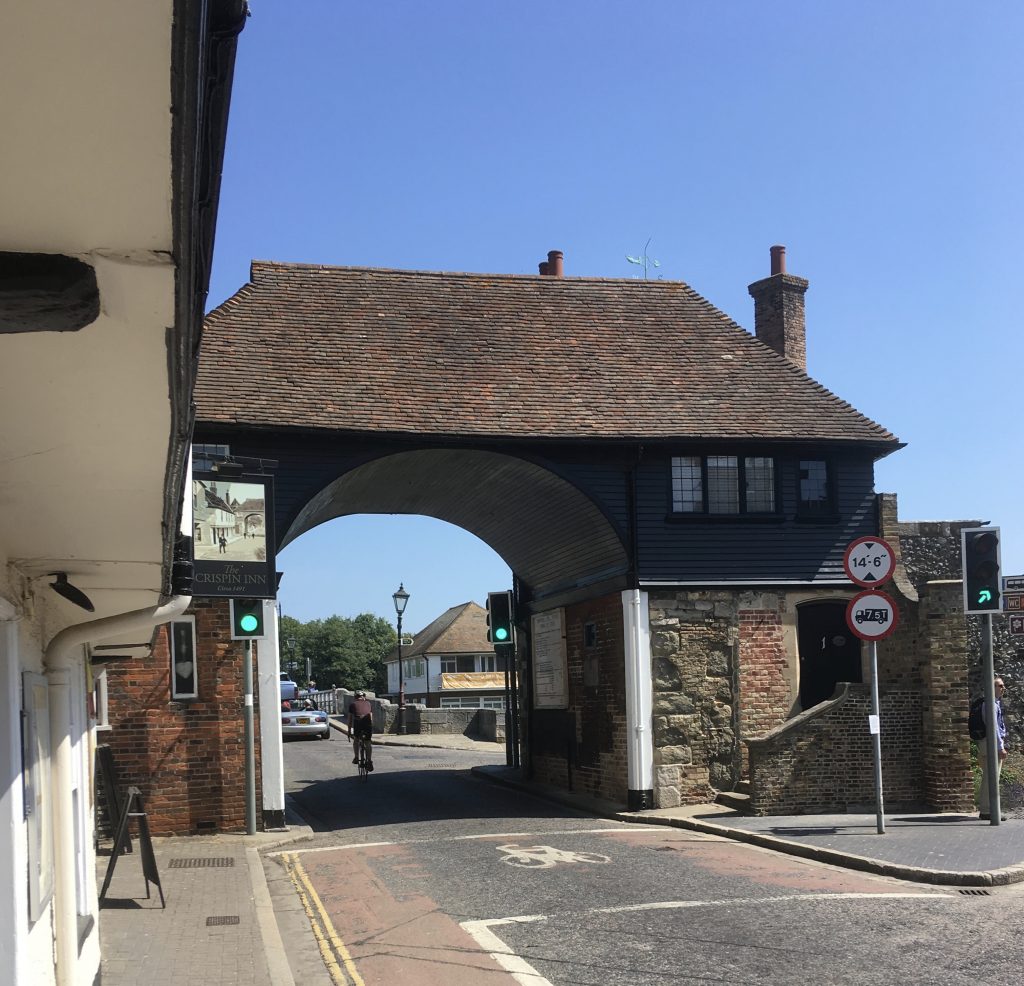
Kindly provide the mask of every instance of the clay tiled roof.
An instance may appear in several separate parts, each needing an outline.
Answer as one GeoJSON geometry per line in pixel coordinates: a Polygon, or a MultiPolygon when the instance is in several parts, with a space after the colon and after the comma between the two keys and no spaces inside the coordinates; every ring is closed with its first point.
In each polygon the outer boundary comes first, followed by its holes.
{"type": "MultiPolygon", "coordinates": [[[[480,654],[492,651],[492,646],[487,640],[486,610],[474,602],[470,601],[450,608],[415,635],[411,645],[403,645],[403,658],[431,654],[480,654]]],[[[388,656],[387,661],[397,661],[397,647],[388,656]]]]}
{"type": "Polygon", "coordinates": [[[773,352],[682,282],[418,272],[261,262],[253,262],[250,282],[206,318],[196,396],[199,421],[363,432],[554,438],[728,438],[836,440],[895,446],[896,438],[773,352]]]}

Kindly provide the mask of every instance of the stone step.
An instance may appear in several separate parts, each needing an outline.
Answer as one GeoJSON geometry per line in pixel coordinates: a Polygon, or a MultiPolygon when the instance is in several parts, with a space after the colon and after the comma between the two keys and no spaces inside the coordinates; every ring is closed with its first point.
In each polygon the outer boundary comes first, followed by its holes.
{"type": "Polygon", "coordinates": [[[738,793],[749,795],[751,792],[749,780],[741,780],[736,783],[734,790],[738,793]]]}
{"type": "Polygon", "coordinates": [[[745,814],[750,814],[750,794],[738,791],[721,791],[716,794],[715,802],[719,804],[745,814]]]}

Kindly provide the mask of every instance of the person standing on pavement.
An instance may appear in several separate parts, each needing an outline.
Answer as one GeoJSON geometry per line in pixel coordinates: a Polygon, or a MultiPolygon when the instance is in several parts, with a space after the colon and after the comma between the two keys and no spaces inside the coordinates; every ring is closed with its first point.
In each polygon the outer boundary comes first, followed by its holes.
{"type": "Polygon", "coordinates": [[[353,702],[349,705],[348,716],[349,735],[353,743],[353,764],[359,764],[359,750],[358,745],[361,740],[365,741],[366,755],[366,768],[368,772],[373,772],[372,753],[372,704],[367,700],[364,691],[356,691],[353,702]]]}
{"type": "MultiPolygon", "coordinates": [[[[1008,733],[1001,703],[1005,688],[1003,680],[998,675],[995,679],[995,716],[997,747],[997,759],[995,781],[998,785],[1002,764],[1007,755],[1007,739],[1008,733]]],[[[987,756],[983,748],[979,752],[979,762],[982,774],[981,788],[979,794],[980,820],[990,820],[990,803],[989,780],[987,768],[987,756]]],[[[982,715],[988,730],[990,719],[988,713],[987,702],[982,707],[982,715]]]]}

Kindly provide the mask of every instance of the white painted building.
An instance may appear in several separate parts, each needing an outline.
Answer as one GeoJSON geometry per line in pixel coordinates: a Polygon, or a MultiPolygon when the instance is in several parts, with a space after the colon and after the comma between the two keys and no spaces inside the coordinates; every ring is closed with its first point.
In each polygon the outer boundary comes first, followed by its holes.
{"type": "Polygon", "coordinates": [[[154,627],[185,609],[187,571],[174,566],[176,544],[188,554],[192,497],[185,497],[196,351],[208,279],[236,39],[247,15],[244,0],[49,1],[5,4],[0,44],[0,294],[0,770],[0,961],[4,982],[28,986],[89,986],[99,979],[100,950],[93,812],[93,761],[103,704],[101,664],[93,661],[116,643],[118,653],[147,654],[154,627]]]}
{"type": "Polygon", "coordinates": [[[406,701],[442,708],[484,708],[503,709],[505,704],[505,664],[487,640],[486,611],[473,601],[450,608],[409,640],[402,641],[402,673],[400,678],[397,646],[386,658],[388,693],[395,702],[403,685],[406,701]]]}

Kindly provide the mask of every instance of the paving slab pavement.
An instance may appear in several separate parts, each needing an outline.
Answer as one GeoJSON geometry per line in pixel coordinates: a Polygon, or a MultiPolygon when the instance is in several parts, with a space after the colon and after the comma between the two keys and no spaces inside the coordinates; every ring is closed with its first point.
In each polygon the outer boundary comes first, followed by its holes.
{"type": "MultiPolygon", "coordinates": [[[[295,982],[281,937],[260,854],[311,837],[311,830],[295,816],[287,831],[203,836],[153,838],[153,848],[166,907],[162,907],[159,888],[150,883],[148,899],[138,839],[133,839],[134,852],[119,856],[105,900],[100,904],[101,981],[106,986],[194,986],[197,982],[212,986],[293,986],[295,982]]],[[[102,887],[109,860],[109,843],[96,862],[98,885],[102,887]]]]}

